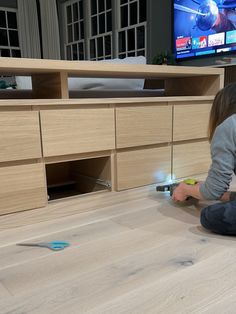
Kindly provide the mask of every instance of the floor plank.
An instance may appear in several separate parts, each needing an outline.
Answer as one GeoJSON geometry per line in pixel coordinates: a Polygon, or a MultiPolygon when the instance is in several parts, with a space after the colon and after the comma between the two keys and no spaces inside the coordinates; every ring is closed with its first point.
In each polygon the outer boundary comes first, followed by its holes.
{"type": "MultiPolygon", "coordinates": [[[[235,274],[236,268],[235,260],[236,254],[235,250],[231,253],[225,249],[223,251],[210,257],[202,263],[192,265],[192,267],[186,267],[184,271],[169,275],[153,283],[149,283],[126,294],[119,297],[113,301],[88,312],[90,314],[130,313],[151,313],[149,314],[164,313],[192,313],[197,310],[203,300],[216,300],[224,293],[230,292],[235,286],[235,279],[232,275],[235,274]],[[225,257],[225,263],[216,263],[216,261],[225,257]],[[228,277],[229,274],[232,276],[228,277]]],[[[77,313],[74,307],[68,311],[71,313],[77,313]]]]}
{"type": "Polygon", "coordinates": [[[157,314],[221,313],[225,306],[227,313],[233,313],[236,290],[234,286],[236,267],[235,260],[236,256],[235,237],[224,237],[210,233],[200,227],[199,220],[200,209],[210,203],[206,202],[187,202],[180,204],[173,203],[167,193],[158,194],[153,186],[117,193],[108,193],[73,199],[48,204],[47,210],[43,209],[0,217],[0,314],[33,314],[96,313],[157,314]],[[41,248],[19,247],[17,243],[26,241],[51,241],[56,239],[69,241],[72,246],[60,252],[54,252],[41,248]]]}

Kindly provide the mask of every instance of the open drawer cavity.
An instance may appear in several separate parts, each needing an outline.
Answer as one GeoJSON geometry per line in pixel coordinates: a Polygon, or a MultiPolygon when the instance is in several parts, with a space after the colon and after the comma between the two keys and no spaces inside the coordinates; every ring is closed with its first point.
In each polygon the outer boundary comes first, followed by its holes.
{"type": "Polygon", "coordinates": [[[48,197],[49,201],[82,194],[111,189],[111,174],[110,157],[101,157],[97,158],[87,159],[82,160],[65,162],[50,164],[46,164],[46,171],[47,185],[48,197]]]}

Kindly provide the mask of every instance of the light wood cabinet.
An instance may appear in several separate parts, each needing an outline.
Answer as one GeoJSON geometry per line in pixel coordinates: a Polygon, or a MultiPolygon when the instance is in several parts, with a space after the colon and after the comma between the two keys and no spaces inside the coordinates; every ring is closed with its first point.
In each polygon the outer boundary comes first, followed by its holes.
{"type": "Polygon", "coordinates": [[[211,103],[224,82],[224,69],[191,67],[125,64],[113,64],[104,62],[47,60],[42,59],[6,58],[1,57],[0,62],[0,75],[29,75],[32,79],[32,90],[27,91],[17,90],[0,90],[0,214],[46,206],[48,199],[66,197],[99,190],[108,190],[117,191],[155,183],[164,183],[170,174],[175,174],[178,179],[207,171],[210,164],[209,145],[206,139],[206,131],[211,103]],[[68,77],[143,79],[152,82],[152,88],[157,89],[160,83],[164,88],[162,95],[153,90],[155,97],[150,97],[149,91],[128,91],[124,93],[118,90],[114,98],[107,98],[107,94],[103,90],[103,98],[95,91],[89,91],[91,98],[84,98],[84,91],[72,91],[76,98],[71,100],[72,94],[68,89],[68,77]]]}
{"type": "Polygon", "coordinates": [[[101,108],[95,109],[47,110],[40,112],[41,119],[42,137],[43,153],[44,157],[74,154],[107,150],[115,148],[115,137],[114,114],[114,109],[110,108],[101,108]]]}
{"type": "Polygon", "coordinates": [[[13,165],[4,167],[0,167],[0,214],[4,214],[28,209],[36,208],[45,206],[47,202],[46,184],[45,180],[44,169],[44,165],[41,163],[34,163],[36,164],[13,165]]]}
{"type": "Polygon", "coordinates": [[[171,106],[167,106],[167,102],[165,106],[160,104],[156,106],[139,106],[134,104],[132,107],[126,107],[116,108],[116,140],[117,148],[133,147],[136,146],[170,142],[172,134],[172,110],[171,106]]]}
{"type": "Polygon", "coordinates": [[[163,182],[170,176],[171,172],[171,146],[162,147],[142,149],[117,153],[117,184],[118,190],[120,190],[151,184],[157,182],[163,182]]]}
{"type": "Polygon", "coordinates": [[[210,145],[208,141],[201,141],[197,142],[175,145],[173,145],[173,160],[172,171],[175,178],[179,178],[191,176],[199,174],[206,173],[210,166],[211,161],[210,154],[210,145]]]}
{"type": "Polygon", "coordinates": [[[14,111],[10,112],[0,112],[0,162],[5,162],[19,160],[39,158],[41,157],[41,145],[39,123],[39,116],[38,112],[26,111],[14,111]]]}
{"type": "Polygon", "coordinates": [[[207,137],[207,129],[209,118],[210,110],[213,103],[207,103],[199,104],[187,103],[182,105],[178,104],[174,105],[173,114],[173,141],[179,141],[192,139],[205,138],[207,137]]]}

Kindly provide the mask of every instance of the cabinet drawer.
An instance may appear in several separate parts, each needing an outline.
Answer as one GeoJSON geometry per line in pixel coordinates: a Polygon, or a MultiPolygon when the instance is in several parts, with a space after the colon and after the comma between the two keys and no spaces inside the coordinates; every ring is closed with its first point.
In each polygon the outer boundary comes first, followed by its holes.
{"type": "Polygon", "coordinates": [[[154,148],[138,150],[126,152],[121,152],[117,153],[117,184],[118,190],[126,189],[151,184],[157,182],[161,182],[166,180],[171,171],[171,147],[162,147],[160,148],[154,148]]]}
{"type": "Polygon", "coordinates": [[[55,110],[41,111],[42,142],[43,144],[43,155],[47,157],[50,156],[54,156],[89,152],[107,150],[115,148],[114,112],[114,109],[110,108],[101,108],[97,109],[87,109],[55,110]]]}
{"type": "Polygon", "coordinates": [[[173,141],[177,141],[200,138],[207,138],[207,131],[209,119],[209,115],[212,104],[207,104],[177,105],[174,106],[174,111],[173,116],[174,114],[173,125],[173,141]]]}
{"type": "Polygon", "coordinates": [[[173,146],[173,173],[176,178],[181,178],[208,172],[211,163],[210,152],[210,145],[208,141],[204,141],[200,142],[176,145],[173,146]]]}
{"type": "Polygon", "coordinates": [[[172,133],[171,126],[172,128],[172,110],[171,106],[138,106],[136,107],[116,108],[116,124],[117,148],[131,147],[150,144],[170,142],[172,133]]]}
{"type": "Polygon", "coordinates": [[[33,164],[21,165],[5,167],[0,167],[0,214],[4,214],[18,211],[36,208],[45,206],[47,202],[46,184],[45,182],[44,167],[42,163],[33,164]]]}
{"type": "Polygon", "coordinates": [[[23,111],[17,112],[12,111],[10,112],[0,112],[0,162],[19,160],[27,159],[40,158],[41,156],[41,147],[40,138],[39,119],[38,112],[23,111]]]}

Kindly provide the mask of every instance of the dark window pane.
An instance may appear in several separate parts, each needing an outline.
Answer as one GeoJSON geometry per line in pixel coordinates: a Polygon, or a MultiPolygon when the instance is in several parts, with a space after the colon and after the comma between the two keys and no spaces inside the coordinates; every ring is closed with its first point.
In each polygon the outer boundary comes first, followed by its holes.
{"type": "Polygon", "coordinates": [[[67,46],[66,49],[67,60],[72,60],[71,47],[72,46],[67,46]]]}
{"type": "Polygon", "coordinates": [[[10,57],[10,50],[8,49],[0,49],[1,58],[2,57],[10,57]]]}
{"type": "Polygon", "coordinates": [[[145,48],[145,31],[144,26],[140,26],[142,27],[138,27],[137,30],[137,49],[140,49],[145,48]]]}
{"type": "Polygon", "coordinates": [[[126,50],[126,35],[125,31],[123,31],[119,33],[119,52],[125,52],[126,50]]]}
{"type": "Polygon", "coordinates": [[[121,4],[123,4],[128,3],[128,0],[121,0],[121,4]]]}
{"type": "Polygon", "coordinates": [[[8,46],[8,45],[7,30],[1,29],[0,30],[0,45],[3,46],[8,46]]]}
{"type": "Polygon", "coordinates": [[[67,24],[71,23],[72,21],[72,13],[71,6],[67,6],[67,24]]]}
{"type": "Polygon", "coordinates": [[[79,23],[75,23],[74,26],[74,41],[78,41],[80,39],[79,36],[79,23]]]}
{"type": "Polygon", "coordinates": [[[105,14],[103,13],[104,14],[100,14],[99,17],[99,33],[101,34],[105,33],[105,14]]]}
{"type": "Polygon", "coordinates": [[[127,27],[128,25],[128,7],[127,5],[122,7],[121,8],[121,28],[127,27]]]}
{"type": "Polygon", "coordinates": [[[16,31],[10,30],[9,32],[10,46],[19,47],[18,31],[16,31]]]}
{"type": "Polygon", "coordinates": [[[133,2],[135,3],[131,3],[130,6],[130,25],[138,24],[137,23],[137,2],[133,2]]]}
{"type": "Polygon", "coordinates": [[[12,50],[12,57],[20,58],[21,57],[21,53],[20,50],[12,50]]]}
{"type": "Polygon", "coordinates": [[[80,19],[83,19],[83,1],[80,1],[79,4],[79,13],[80,19]]]}
{"type": "Polygon", "coordinates": [[[143,22],[146,21],[146,0],[139,0],[139,8],[140,6],[139,13],[139,22],[143,22]]]}
{"type": "Polygon", "coordinates": [[[104,52],[103,54],[103,37],[99,37],[98,39],[97,37],[97,42],[98,56],[99,57],[103,56],[104,52]]]}
{"type": "Polygon", "coordinates": [[[111,0],[106,0],[106,10],[112,9],[111,8],[111,0]]]}
{"type": "Polygon", "coordinates": [[[80,22],[80,38],[83,39],[84,39],[84,23],[82,22],[80,22]]]}
{"type": "Polygon", "coordinates": [[[68,43],[72,42],[73,40],[73,34],[72,29],[72,25],[69,25],[67,29],[68,31],[68,43]]]}
{"type": "Polygon", "coordinates": [[[119,57],[120,59],[124,59],[126,56],[126,54],[119,54],[119,57]]]}
{"type": "Polygon", "coordinates": [[[78,44],[73,44],[72,49],[73,56],[73,60],[78,60],[77,45],[78,44]]]}
{"type": "Polygon", "coordinates": [[[97,13],[97,0],[91,0],[91,11],[92,15],[97,13]]]}
{"type": "Polygon", "coordinates": [[[0,11],[0,27],[6,28],[6,19],[5,12],[4,11],[0,11]]]}
{"type": "Polygon", "coordinates": [[[73,6],[73,20],[74,22],[78,21],[78,3],[74,3],[73,6]]]}
{"type": "Polygon", "coordinates": [[[111,56],[107,56],[106,55],[105,60],[107,60],[111,59],[111,56]]]}
{"type": "Polygon", "coordinates": [[[84,50],[83,43],[79,43],[78,46],[79,56],[79,60],[84,60],[84,50]]]}
{"type": "Polygon", "coordinates": [[[91,39],[93,40],[90,40],[90,58],[95,58],[96,56],[95,41],[95,39],[91,39]]]}
{"type": "Polygon", "coordinates": [[[112,13],[110,10],[109,13],[108,11],[106,15],[107,17],[107,32],[111,31],[112,29],[112,13]]]}
{"type": "Polygon", "coordinates": [[[137,56],[145,56],[145,50],[142,50],[137,52],[137,56]]]}
{"type": "Polygon", "coordinates": [[[109,35],[110,36],[105,36],[105,55],[110,55],[111,53],[111,36],[109,35]]]}
{"type": "Polygon", "coordinates": [[[7,12],[8,25],[8,29],[9,28],[17,29],[17,24],[16,13],[14,12],[7,12]]]}
{"type": "Polygon", "coordinates": [[[135,50],[135,29],[129,29],[128,32],[128,51],[133,50],[135,50]]]}
{"type": "Polygon", "coordinates": [[[105,9],[105,5],[104,1],[106,0],[98,0],[99,12],[103,12],[105,9]]]}
{"type": "Polygon", "coordinates": [[[128,54],[128,58],[129,57],[135,56],[135,52],[129,52],[128,54]]]}
{"type": "Polygon", "coordinates": [[[92,17],[92,36],[98,35],[97,34],[97,16],[93,16],[95,17],[92,17]]]}

